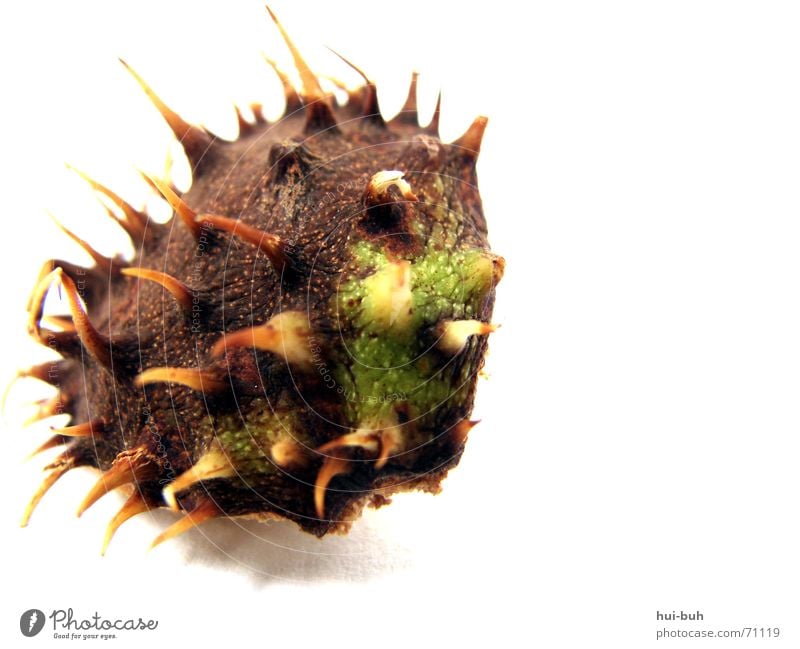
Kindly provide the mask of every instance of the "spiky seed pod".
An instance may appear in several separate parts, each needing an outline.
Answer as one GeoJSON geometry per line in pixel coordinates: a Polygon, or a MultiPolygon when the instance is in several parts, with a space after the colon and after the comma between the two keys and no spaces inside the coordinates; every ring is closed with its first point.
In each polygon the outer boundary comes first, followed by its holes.
{"type": "Polygon", "coordinates": [[[380,114],[374,85],[367,79],[343,107],[334,106],[276,18],[303,84],[296,90],[276,67],[286,89],[287,115],[275,124],[241,122],[240,138],[228,143],[189,123],[171,110],[131,67],[126,66],[183,144],[194,171],[192,189],[182,196],[165,179],[145,178],[173,209],[182,226],[171,230],[156,224],[109,189],[84,176],[92,188],[118,209],[110,212],[138,246],[131,264],[102,256],[76,235],[69,233],[96,261],[88,270],[55,259],[45,264],[29,303],[31,336],[61,353],[63,360],[20,373],[59,385],[59,396],[41,405],[36,420],[66,412],[70,421],[38,450],[66,444],[27,509],[24,524],[45,492],[66,472],[78,466],[97,467],[103,474],[79,507],[81,513],[112,489],[135,483],[137,489],[109,524],[103,550],[118,527],[132,516],[156,507],[169,507],[186,515],[155,540],[155,545],[213,517],[287,518],[314,535],[346,530],[365,504],[382,505],[393,492],[414,489],[438,492],[442,478],[458,462],[473,422],[469,418],[489,333],[495,286],[505,270],[503,259],[490,253],[475,168],[487,119],[479,116],[459,140],[447,145],[438,138],[438,105],[432,122],[424,128],[417,123],[415,76],[403,111],[387,124],[380,114]],[[66,297],[70,315],[55,319],[42,317],[46,295],[57,284],[66,297]]]}

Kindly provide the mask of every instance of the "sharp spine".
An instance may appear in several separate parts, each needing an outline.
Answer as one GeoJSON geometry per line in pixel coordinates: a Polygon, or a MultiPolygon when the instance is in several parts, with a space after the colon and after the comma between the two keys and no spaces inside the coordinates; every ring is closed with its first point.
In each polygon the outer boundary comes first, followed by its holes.
{"type": "Polygon", "coordinates": [[[128,276],[151,281],[159,284],[171,294],[185,312],[191,313],[193,304],[193,292],[184,284],[176,278],[164,272],[138,267],[130,267],[122,270],[122,274],[128,276]]]}
{"type": "Polygon", "coordinates": [[[348,92],[349,95],[347,86],[342,80],[336,77],[329,74],[324,74],[322,75],[318,75],[319,77],[328,81],[334,85],[339,91],[344,92],[348,92]]]}
{"type": "Polygon", "coordinates": [[[73,468],[73,462],[68,460],[52,469],[50,473],[45,478],[29,502],[23,514],[21,521],[21,527],[26,527],[33,512],[36,508],[43,497],[55,483],[56,481],[71,469],[73,468]]]}
{"type": "Polygon", "coordinates": [[[60,277],[63,271],[60,267],[56,267],[45,274],[47,263],[43,268],[42,273],[36,283],[29,299],[28,309],[29,313],[28,330],[29,334],[40,342],[43,342],[41,332],[41,321],[43,313],[45,299],[53,282],[60,277]]]}
{"type": "Polygon", "coordinates": [[[303,108],[303,102],[285,72],[279,67],[275,61],[262,53],[263,58],[272,68],[278,77],[283,87],[286,105],[285,110],[285,115],[290,115],[303,108]]]}
{"type": "Polygon", "coordinates": [[[477,116],[463,135],[453,142],[452,145],[458,148],[462,154],[474,160],[478,158],[480,151],[484,133],[488,122],[488,118],[484,116],[477,116]]]}
{"type": "Polygon", "coordinates": [[[261,124],[266,122],[263,115],[263,108],[262,104],[258,102],[250,103],[250,108],[253,114],[256,124],[261,124]]]}
{"type": "Polygon", "coordinates": [[[214,441],[208,451],[201,456],[195,464],[165,487],[162,492],[163,497],[168,506],[175,511],[179,511],[176,495],[199,482],[216,478],[224,478],[236,476],[237,472],[227,456],[218,443],[214,441]]]}
{"type": "Polygon", "coordinates": [[[250,328],[242,329],[224,335],[212,346],[211,355],[217,357],[222,356],[227,348],[236,347],[254,347],[261,350],[271,352],[284,358],[288,363],[303,366],[308,366],[312,364],[312,357],[308,342],[310,331],[306,315],[299,311],[285,311],[274,316],[265,324],[250,328]]]}
{"type": "Polygon", "coordinates": [[[383,328],[407,333],[411,321],[413,298],[411,290],[411,264],[406,260],[388,262],[385,267],[365,279],[367,291],[364,300],[364,308],[371,312],[374,321],[383,328]]]}
{"type": "Polygon", "coordinates": [[[52,432],[58,435],[69,437],[92,437],[101,434],[105,429],[105,422],[101,419],[95,419],[95,420],[61,428],[55,428],[51,427],[52,432]]]}
{"type": "MultiPolygon", "coordinates": [[[[163,195],[160,190],[158,185],[153,180],[154,176],[150,175],[142,170],[137,169],[140,176],[151,190],[163,198],[163,195]]],[[[160,182],[170,188],[174,194],[179,195],[180,193],[177,187],[170,181],[161,180],[160,182]]],[[[163,178],[168,178],[165,174],[163,178]]]]}
{"type": "Polygon", "coordinates": [[[325,498],[328,485],[332,479],[336,476],[350,471],[350,464],[347,460],[337,457],[329,456],[325,458],[316,478],[314,489],[314,500],[316,512],[320,519],[325,519],[325,498]]]}
{"type": "Polygon", "coordinates": [[[417,89],[419,73],[413,70],[407,96],[403,106],[395,118],[390,121],[394,123],[403,123],[418,126],[417,93],[417,89]]]}
{"type": "Polygon", "coordinates": [[[8,382],[0,400],[0,413],[4,413],[8,397],[13,388],[18,381],[23,378],[32,378],[43,381],[54,387],[59,386],[58,373],[50,368],[64,362],[54,361],[49,363],[45,363],[31,367],[25,370],[21,370],[17,371],[14,377],[8,382]]]}
{"type": "Polygon", "coordinates": [[[130,67],[123,59],[118,59],[134,78],[165,120],[182,146],[189,160],[194,172],[199,171],[209,149],[214,141],[211,135],[203,129],[199,128],[188,123],[164,103],[146,83],[139,74],[130,67]]]}
{"type": "Polygon", "coordinates": [[[170,205],[177,215],[190,231],[194,238],[197,240],[201,237],[201,225],[197,220],[197,213],[186,204],[181,197],[177,195],[169,185],[154,177],[148,176],[149,180],[152,184],[170,205]]]}
{"type": "Polygon", "coordinates": [[[37,323],[42,317],[41,309],[43,305],[42,302],[50,285],[56,276],[55,272],[58,268],[70,274],[88,275],[93,269],[83,267],[58,259],[50,259],[43,264],[27,302],[27,309],[33,318],[36,313],[37,323]]]}
{"type": "Polygon", "coordinates": [[[336,450],[348,447],[362,448],[369,452],[378,452],[379,448],[379,444],[378,435],[372,431],[367,431],[359,429],[355,432],[342,435],[318,447],[316,451],[324,454],[336,450]]]}
{"type": "Polygon", "coordinates": [[[188,387],[193,390],[211,394],[223,391],[228,387],[228,383],[220,378],[217,373],[211,370],[199,368],[155,367],[144,371],[135,378],[135,385],[142,386],[157,383],[175,383],[188,387]]]}
{"type": "Polygon", "coordinates": [[[211,519],[221,515],[220,511],[213,501],[209,500],[205,500],[182,518],[168,528],[154,539],[150,546],[151,550],[165,541],[174,538],[211,519]]]}
{"type": "Polygon", "coordinates": [[[422,130],[426,133],[434,136],[439,137],[440,118],[442,94],[440,90],[438,94],[432,118],[427,126],[422,130]]]}
{"type": "Polygon", "coordinates": [[[33,451],[25,459],[29,460],[38,455],[48,450],[69,443],[70,439],[61,435],[53,435],[33,451]]]}
{"type": "Polygon", "coordinates": [[[400,194],[405,201],[417,202],[418,198],[414,193],[409,183],[404,178],[404,172],[397,170],[384,170],[376,173],[371,177],[367,185],[364,196],[364,201],[367,206],[380,205],[396,201],[395,197],[390,194],[390,188],[394,187],[399,190],[400,194]]]}
{"type": "Polygon", "coordinates": [[[247,120],[242,113],[239,106],[234,105],[234,109],[237,119],[239,130],[239,137],[245,136],[251,133],[254,129],[255,125],[247,120]]]}
{"type": "Polygon", "coordinates": [[[271,446],[270,451],[270,455],[274,463],[281,468],[302,467],[308,464],[308,457],[303,446],[293,439],[289,438],[280,439],[271,446]]]}
{"type": "Polygon", "coordinates": [[[376,454],[375,470],[379,470],[383,468],[395,452],[401,449],[403,438],[397,420],[396,414],[392,414],[373,424],[366,424],[359,427],[355,432],[342,435],[325,443],[317,448],[316,452],[324,454],[335,453],[342,449],[351,448],[360,448],[370,454],[376,454]]]}
{"type": "Polygon", "coordinates": [[[321,87],[319,81],[303,58],[298,49],[271,9],[267,6],[267,11],[279,30],[284,41],[290,52],[302,82],[301,97],[306,105],[307,120],[305,129],[307,133],[315,133],[319,131],[336,129],[336,121],[327,97],[321,87]]]}
{"type": "Polygon", "coordinates": [[[391,426],[381,430],[379,435],[380,447],[380,452],[375,463],[375,470],[381,470],[388,462],[402,447],[402,443],[403,439],[399,427],[395,426],[391,426]]]}
{"type": "Polygon", "coordinates": [[[496,286],[503,278],[505,266],[505,259],[499,256],[486,253],[479,258],[470,270],[472,277],[481,281],[485,286],[487,290],[496,286]]]}
{"type": "Polygon", "coordinates": [[[64,332],[76,332],[76,330],[74,322],[70,316],[62,316],[46,315],[41,318],[41,321],[53,326],[56,326],[64,332]]]}
{"type": "Polygon", "coordinates": [[[486,335],[495,332],[499,326],[475,320],[449,320],[441,323],[438,327],[440,336],[436,344],[441,350],[451,354],[456,354],[463,350],[471,336],[476,335],[486,335]]]}
{"type": "Polygon", "coordinates": [[[111,520],[106,529],[100,554],[104,556],[107,550],[109,544],[119,527],[128,520],[134,516],[150,510],[151,508],[146,500],[138,489],[128,498],[128,499],[117,513],[111,520]]]}
{"type": "Polygon", "coordinates": [[[19,372],[18,377],[34,378],[54,386],[58,385],[59,381],[59,377],[63,376],[67,366],[67,362],[62,360],[54,360],[33,366],[19,372]]]}
{"type": "Polygon", "coordinates": [[[99,499],[111,491],[126,484],[136,483],[153,478],[156,473],[156,464],[147,451],[140,449],[133,449],[128,451],[124,451],[117,456],[109,469],[102,475],[89,492],[77,510],[77,516],[80,516],[99,499]]]}
{"type": "Polygon", "coordinates": [[[56,416],[68,413],[67,405],[61,398],[60,394],[50,399],[45,399],[37,403],[37,412],[26,420],[22,425],[26,427],[36,422],[56,416]]]}
{"type": "Polygon", "coordinates": [[[86,311],[81,304],[79,293],[73,279],[61,271],[59,277],[61,284],[65,291],[77,334],[84,348],[103,366],[109,370],[113,370],[113,365],[109,339],[98,331],[91,322],[86,311]]]}
{"type": "Polygon", "coordinates": [[[338,52],[331,48],[327,48],[334,54],[342,60],[347,65],[360,75],[364,81],[364,97],[362,107],[362,117],[366,120],[374,124],[384,127],[386,123],[382,116],[378,102],[377,93],[377,88],[374,82],[357,66],[338,52]]]}
{"type": "Polygon", "coordinates": [[[211,224],[214,228],[224,231],[257,247],[266,255],[276,272],[281,275],[290,263],[289,248],[281,238],[246,224],[238,220],[216,215],[200,214],[199,221],[203,224],[211,224]]]}
{"type": "Polygon", "coordinates": [[[57,227],[61,231],[87,253],[93,260],[96,266],[109,274],[113,272],[119,272],[120,267],[125,265],[120,258],[114,259],[110,258],[99,252],[88,243],[63,225],[52,213],[48,211],[48,215],[57,227]]]}
{"type": "Polygon", "coordinates": [[[67,167],[79,175],[83,180],[89,184],[92,189],[103,195],[113,203],[122,213],[124,218],[120,218],[115,215],[113,211],[106,207],[109,214],[128,234],[139,246],[144,239],[148,231],[147,227],[149,222],[149,217],[144,213],[138,211],[113,191],[96,181],[83,172],[68,164],[67,167]]]}
{"type": "Polygon", "coordinates": [[[475,420],[463,419],[452,428],[450,432],[450,436],[453,443],[456,447],[460,447],[465,443],[469,433],[473,427],[480,423],[480,420],[475,420]]]}

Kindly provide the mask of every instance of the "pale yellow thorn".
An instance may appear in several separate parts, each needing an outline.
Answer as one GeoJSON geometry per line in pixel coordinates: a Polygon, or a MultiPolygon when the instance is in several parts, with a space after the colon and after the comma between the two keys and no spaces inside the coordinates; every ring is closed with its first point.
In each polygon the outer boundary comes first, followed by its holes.
{"type": "Polygon", "coordinates": [[[308,463],[308,458],[304,451],[304,447],[296,441],[290,438],[283,438],[274,443],[270,449],[271,458],[277,466],[284,468],[291,466],[303,466],[308,463]]]}
{"type": "Polygon", "coordinates": [[[376,471],[382,469],[393,455],[402,448],[403,436],[398,426],[391,426],[380,431],[380,452],[376,460],[375,467],[376,471]]]}
{"type": "Polygon", "coordinates": [[[356,432],[343,435],[332,440],[320,446],[316,450],[321,453],[326,453],[335,449],[346,447],[359,447],[371,452],[377,452],[379,447],[377,434],[373,431],[367,431],[359,429],[356,432]]]}
{"type": "Polygon", "coordinates": [[[68,442],[56,434],[47,440],[28,455],[25,459],[26,461],[31,459],[37,455],[48,450],[67,443],[68,442]]]}
{"type": "Polygon", "coordinates": [[[302,96],[309,102],[321,99],[325,96],[317,78],[303,58],[299,50],[295,45],[284,28],[270,8],[266,7],[269,14],[279,30],[283,39],[289,50],[302,82],[302,96]]]}
{"type": "Polygon", "coordinates": [[[384,328],[402,331],[407,331],[410,325],[412,314],[411,263],[407,259],[389,263],[383,268],[364,280],[366,287],[366,294],[362,304],[375,323],[384,328]]]}
{"type": "Polygon", "coordinates": [[[223,391],[227,384],[208,371],[196,368],[160,367],[146,370],[136,377],[135,383],[140,386],[163,382],[174,383],[186,386],[194,390],[211,393],[223,391]]]}
{"type": "Polygon", "coordinates": [[[257,247],[267,256],[277,273],[282,273],[288,261],[284,242],[277,236],[266,232],[235,219],[211,214],[201,214],[198,218],[202,224],[210,224],[216,228],[229,233],[257,247]]]}
{"type": "Polygon", "coordinates": [[[311,351],[309,345],[310,330],[306,315],[299,311],[285,311],[274,316],[266,323],[256,327],[238,330],[224,335],[216,342],[211,351],[212,355],[221,356],[228,347],[252,347],[281,356],[289,363],[304,366],[310,366],[313,362],[311,351]]]}
{"type": "Polygon", "coordinates": [[[126,460],[122,460],[114,465],[102,475],[91,489],[80,505],[76,513],[79,517],[100,498],[111,491],[123,485],[133,483],[137,481],[137,467],[133,462],[126,460]]]}
{"type": "Polygon", "coordinates": [[[69,437],[89,437],[103,429],[103,422],[99,420],[94,420],[71,426],[61,428],[51,427],[53,433],[69,437]]]}
{"type": "Polygon", "coordinates": [[[179,217],[184,223],[196,239],[200,237],[201,231],[201,225],[197,220],[197,213],[179,196],[173,190],[170,186],[155,177],[147,176],[147,178],[170,205],[179,217]]]}
{"type": "Polygon", "coordinates": [[[152,281],[159,284],[170,293],[184,310],[190,312],[193,305],[193,295],[190,289],[178,279],[166,273],[155,270],[138,267],[130,267],[122,270],[122,274],[132,277],[152,281]]]}
{"type": "Polygon", "coordinates": [[[320,519],[324,518],[325,510],[325,498],[327,487],[331,480],[336,476],[340,474],[349,472],[350,468],[350,463],[346,460],[336,457],[330,456],[325,458],[316,480],[314,491],[314,499],[316,511],[320,519]]]}
{"type": "Polygon", "coordinates": [[[417,201],[418,199],[414,193],[409,183],[403,179],[404,172],[397,170],[384,170],[378,172],[373,175],[368,183],[366,190],[366,196],[374,203],[378,203],[389,200],[388,191],[392,185],[398,188],[403,198],[410,201],[417,201]]]}
{"type": "Polygon", "coordinates": [[[101,555],[105,554],[111,540],[119,527],[130,518],[138,514],[149,510],[150,508],[141,494],[137,489],[130,497],[109,523],[106,530],[101,550],[101,555]]]}
{"type": "Polygon", "coordinates": [[[57,327],[63,331],[68,332],[75,332],[76,330],[74,322],[70,316],[45,315],[41,318],[41,322],[57,327]]]}
{"type": "Polygon", "coordinates": [[[497,330],[497,325],[486,323],[476,320],[456,320],[452,321],[445,321],[440,326],[441,336],[437,343],[438,347],[444,351],[453,354],[460,352],[466,345],[470,337],[474,335],[484,335],[492,333],[497,330]]]}
{"type": "Polygon", "coordinates": [[[66,295],[73,322],[78,336],[85,349],[106,368],[111,368],[111,353],[108,339],[97,330],[89,318],[88,314],[81,301],[82,297],[74,280],[65,273],[60,273],[59,278],[66,295]]]}
{"type": "Polygon", "coordinates": [[[93,260],[98,268],[102,269],[106,272],[110,272],[112,269],[113,260],[99,252],[85,240],[67,228],[49,211],[46,212],[56,226],[61,231],[87,253],[93,260]]]}
{"type": "Polygon", "coordinates": [[[28,305],[29,315],[28,332],[39,340],[41,337],[41,330],[40,326],[45,299],[54,281],[58,279],[60,281],[63,271],[59,266],[47,273],[43,273],[37,282],[32,292],[28,305]]]}
{"type": "Polygon", "coordinates": [[[506,263],[503,257],[491,254],[485,254],[478,259],[472,269],[471,273],[471,277],[464,277],[464,280],[468,280],[482,287],[487,291],[498,284],[503,277],[506,263]]]}
{"type": "Polygon", "coordinates": [[[29,502],[23,514],[21,521],[21,527],[27,526],[31,515],[43,497],[59,478],[72,468],[72,463],[65,463],[53,469],[45,478],[29,502]]]}
{"type": "Polygon", "coordinates": [[[216,478],[232,477],[236,475],[236,471],[229,459],[216,440],[206,453],[202,455],[196,463],[164,488],[162,492],[165,501],[171,509],[178,511],[179,507],[176,498],[176,494],[201,481],[216,478]]]}
{"type": "Polygon", "coordinates": [[[463,152],[477,158],[480,151],[481,145],[486,127],[488,123],[488,118],[484,116],[477,116],[463,135],[453,142],[453,146],[461,148],[463,152]]]}
{"type": "Polygon", "coordinates": [[[191,512],[187,514],[165,530],[153,540],[150,546],[151,550],[165,541],[175,537],[186,532],[208,520],[220,516],[221,513],[215,504],[210,500],[204,502],[191,512]]]}
{"type": "Polygon", "coordinates": [[[23,422],[23,428],[41,420],[67,413],[66,409],[60,398],[60,394],[50,399],[43,400],[37,403],[37,411],[23,422]]]}

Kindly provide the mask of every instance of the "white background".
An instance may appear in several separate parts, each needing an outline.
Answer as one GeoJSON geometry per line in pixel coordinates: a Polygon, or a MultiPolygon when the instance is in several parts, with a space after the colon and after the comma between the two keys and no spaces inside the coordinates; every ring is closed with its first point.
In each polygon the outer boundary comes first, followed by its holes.
{"type": "MultiPolygon", "coordinates": [[[[122,502],[117,494],[104,498],[78,521],[73,512],[97,476],[88,471],[69,474],[45,497],[26,530],[18,519],[51,454],[23,464],[24,456],[48,436],[47,424],[22,430],[19,423],[33,411],[23,403],[48,392],[34,381],[18,382],[9,395],[2,443],[0,636],[3,646],[47,645],[50,627],[30,641],[18,633],[22,610],[72,607],[80,617],[155,617],[161,624],[146,642],[268,647],[415,646],[645,647],[650,646],[800,646],[800,526],[798,520],[800,437],[800,13],[792,2],[588,2],[490,3],[276,2],[273,7],[317,70],[357,81],[322,45],[330,45],[361,65],[380,83],[380,99],[387,117],[400,109],[411,68],[421,69],[422,119],[428,119],[438,87],[444,87],[443,139],[455,139],[478,112],[491,117],[478,170],[493,247],[507,258],[507,274],[499,289],[487,381],[481,381],[475,415],[483,420],[440,496],[402,495],[389,507],[367,512],[348,537],[317,540],[286,524],[236,524],[217,521],[147,554],[149,541],[174,518],[166,512],[140,517],[122,527],[104,559],[98,555],[105,524],[122,502]],[[655,640],[656,629],[781,627],[779,640],[655,640]],[[656,623],[656,610],[702,610],[702,624],[656,623]]],[[[42,260],[55,254],[84,261],[79,250],[55,230],[43,210],[49,209],[106,253],[126,245],[81,181],[62,166],[68,160],[138,203],[149,196],[135,168],[158,174],[172,152],[179,181],[184,163],[169,132],[115,59],[127,58],[176,110],[226,136],[236,134],[231,104],[262,100],[274,118],[281,110],[277,81],[259,58],[261,49],[288,65],[288,56],[259,3],[136,2],[16,3],[4,6],[0,23],[2,82],[2,379],[48,355],[25,336],[25,301],[42,260]]],[[[112,646],[135,646],[131,632],[112,646]]]]}

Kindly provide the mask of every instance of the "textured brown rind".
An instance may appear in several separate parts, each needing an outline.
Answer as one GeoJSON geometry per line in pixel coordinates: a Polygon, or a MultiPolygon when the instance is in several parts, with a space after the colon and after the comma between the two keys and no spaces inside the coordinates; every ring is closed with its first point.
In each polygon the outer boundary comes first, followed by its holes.
{"type": "MultiPolygon", "coordinates": [[[[266,397],[277,411],[290,411],[306,437],[303,445],[309,461],[276,471],[204,480],[176,494],[177,505],[186,512],[200,511],[211,501],[221,515],[290,519],[315,536],[346,531],[364,507],[387,504],[391,494],[416,488],[436,494],[445,475],[459,461],[464,442],[449,433],[470,414],[487,344],[485,337],[473,337],[453,359],[439,353],[444,377],[469,376],[463,399],[436,410],[430,440],[375,467],[373,457],[356,448],[347,455],[351,468],[326,489],[324,517],[311,496],[325,455],[314,450],[352,428],[344,398],[324,385],[319,372],[295,366],[273,352],[236,347],[217,353],[222,334],[260,325],[289,310],[305,314],[324,364],[334,365],[348,355],[341,339],[352,325],[342,321],[332,305],[344,279],[364,278],[375,269],[360,268],[351,251],[355,241],[371,241],[383,246],[389,259],[413,259],[444,230],[451,248],[490,252],[474,166],[485,122],[478,123],[454,146],[440,142],[434,125],[423,129],[417,124],[414,91],[399,117],[386,125],[378,112],[372,83],[353,93],[349,105],[335,108],[323,97],[311,98],[309,106],[274,124],[248,124],[236,142],[223,141],[178,121],[188,141],[187,153],[194,166],[193,188],[180,198],[192,210],[164,225],[146,220],[141,245],[129,267],[156,270],[162,281],[143,281],[142,273],[124,273],[119,259],[107,260],[107,268],[85,270],[64,262],[53,262],[77,288],[96,333],[93,349],[73,331],[38,331],[38,338],[67,357],[49,381],[59,388],[63,411],[70,413],[69,425],[101,420],[102,432],[56,441],[69,447],[50,467],[93,466],[106,472],[119,457],[133,453],[147,457],[148,471],[137,474],[138,489],[148,506],[165,506],[162,488],[195,464],[209,446],[209,424],[224,416],[240,419],[244,429],[254,401],[266,397]],[[399,170],[414,189],[414,201],[407,200],[393,187],[373,202],[364,198],[369,179],[382,170],[399,170]],[[136,381],[138,375],[151,368],[197,368],[202,385],[136,381]],[[275,249],[253,245],[218,217],[225,217],[274,237],[275,249]]],[[[492,289],[473,317],[489,322],[495,297],[492,289]]],[[[494,263],[502,275],[502,259],[494,263]]]]}

